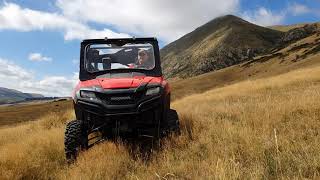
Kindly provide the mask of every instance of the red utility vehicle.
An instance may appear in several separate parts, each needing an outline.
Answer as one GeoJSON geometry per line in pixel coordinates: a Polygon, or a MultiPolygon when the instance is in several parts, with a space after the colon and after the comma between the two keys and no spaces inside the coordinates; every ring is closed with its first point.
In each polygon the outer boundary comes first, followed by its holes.
{"type": "Polygon", "coordinates": [[[164,79],[162,75],[158,42],[156,38],[137,38],[109,39],[105,39],[92,39],[84,40],[81,44],[79,82],[74,91],[73,98],[76,119],[67,124],[65,134],[65,151],[67,159],[75,159],[79,151],[87,149],[97,142],[107,139],[111,139],[115,137],[124,137],[135,138],[141,136],[145,136],[159,139],[170,132],[179,130],[179,123],[178,116],[175,110],[170,109],[170,89],[168,84],[164,79]]]}

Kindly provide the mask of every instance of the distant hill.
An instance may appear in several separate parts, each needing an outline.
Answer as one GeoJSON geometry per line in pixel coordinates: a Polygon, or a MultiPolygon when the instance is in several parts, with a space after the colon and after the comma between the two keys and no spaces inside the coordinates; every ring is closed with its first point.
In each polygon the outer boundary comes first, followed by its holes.
{"type": "MultiPolygon", "coordinates": [[[[165,46],[161,51],[162,63],[164,74],[166,78],[182,78],[191,77],[217,70],[252,60],[252,58],[263,55],[267,55],[287,46],[291,43],[295,42],[317,32],[317,25],[306,25],[296,26],[299,28],[287,28],[286,32],[275,30],[280,27],[272,29],[259,26],[248,22],[238,17],[232,15],[228,15],[215,19],[187,34],[181,38],[165,46]]],[[[282,25],[281,29],[285,29],[282,25]]]]}
{"type": "Polygon", "coordinates": [[[12,89],[11,89],[0,87],[0,104],[1,104],[11,103],[19,101],[23,101],[29,98],[43,98],[44,96],[40,94],[28,93],[23,93],[23,92],[12,89]]]}
{"type": "Polygon", "coordinates": [[[299,23],[301,24],[286,25],[279,25],[269,26],[268,28],[284,32],[286,32],[295,28],[300,28],[306,25],[308,25],[308,23],[299,23]]]}
{"type": "Polygon", "coordinates": [[[320,25],[320,23],[318,22],[314,22],[316,23],[301,23],[289,25],[277,25],[267,27],[269,28],[280,31],[285,32],[289,32],[287,31],[292,30],[296,28],[301,28],[308,25],[313,24],[317,24],[318,28],[320,25]]]}

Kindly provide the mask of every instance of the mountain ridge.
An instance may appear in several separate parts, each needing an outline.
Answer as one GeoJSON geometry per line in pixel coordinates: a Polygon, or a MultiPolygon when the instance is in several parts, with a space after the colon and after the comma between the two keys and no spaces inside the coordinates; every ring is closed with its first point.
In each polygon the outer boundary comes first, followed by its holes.
{"type": "Polygon", "coordinates": [[[305,37],[311,33],[313,33],[316,26],[305,26],[283,32],[265,27],[258,26],[233,15],[227,15],[212,20],[164,47],[161,50],[162,64],[164,73],[167,78],[184,78],[191,77],[225,68],[237,64],[247,61],[259,55],[267,54],[285,47],[288,44],[305,37]]]}

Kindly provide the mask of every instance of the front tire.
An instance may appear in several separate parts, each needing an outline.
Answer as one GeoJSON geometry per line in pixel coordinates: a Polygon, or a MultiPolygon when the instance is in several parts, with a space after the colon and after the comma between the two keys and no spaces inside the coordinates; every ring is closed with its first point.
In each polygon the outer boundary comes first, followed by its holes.
{"type": "Polygon", "coordinates": [[[166,136],[171,133],[174,133],[178,135],[180,134],[180,126],[178,114],[176,111],[177,110],[169,109],[166,111],[165,118],[166,126],[164,128],[162,132],[163,136],[166,136]]]}
{"type": "Polygon", "coordinates": [[[72,162],[74,161],[81,150],[87,149],[88,145],[88,137],[81,121],[77,120],[72,120],[74,121],[70,121],[66,126],[64,143],[65,147],[65,153],[67,161],[72,162]]]}
{"type": "Polygon", "coordinates": [[[175,132],[179,134],[180,130],[180,126],[178,114],[176,111],[177,110],[169,109],[167,116],[167,120],[169,123],[169,129],[171,132],[175,132]]]}

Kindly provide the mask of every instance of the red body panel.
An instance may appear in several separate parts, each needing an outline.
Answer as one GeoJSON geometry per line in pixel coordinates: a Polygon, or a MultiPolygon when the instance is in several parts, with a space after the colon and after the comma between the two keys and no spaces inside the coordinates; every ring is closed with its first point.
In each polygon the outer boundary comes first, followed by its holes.
{"type": "Polygon", "coordinates": [[[169,88],[168,83],[162,78],[164,77],[158,77],[138,76],[134,76],[136,77],[128,78],[100,78],[84,81],[79,81],[77,85],[74,90],[73,95],[82,88],[99,87],[105,89],[118,89],[135,88],[139,86],[143,83],[151,83],[160,84],[164,87],[165,87],[166,92],[169,92],[169,88]]]}

